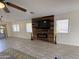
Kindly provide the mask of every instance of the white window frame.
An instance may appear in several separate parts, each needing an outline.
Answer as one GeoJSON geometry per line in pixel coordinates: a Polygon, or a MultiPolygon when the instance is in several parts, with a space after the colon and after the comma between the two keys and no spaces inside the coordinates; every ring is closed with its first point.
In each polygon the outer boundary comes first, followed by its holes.
{"type": "Polygon", "coordinates": [[[56,33],[69,33],[69,19],[64,19],[62,20],[56,20],[56,33]],[[61,24],[58,24],[59,23],[61,24]]]}
{"type": "Polygon", "coordinates": [[[32,33],[32,24],[33,23],[29,22],[27,23],[26,24],[26,32],[31,33],[32,33]]]}
{"type": "Polygon", "coordinates": [[[20,29],[19,24],[13,24],[12,26],[13,32],[20,32],[20,29]]]}

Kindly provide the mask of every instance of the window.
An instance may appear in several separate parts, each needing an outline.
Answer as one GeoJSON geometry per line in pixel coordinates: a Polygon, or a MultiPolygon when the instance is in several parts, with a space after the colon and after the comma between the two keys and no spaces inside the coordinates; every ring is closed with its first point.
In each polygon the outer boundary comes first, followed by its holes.
{"type": "Polygon", "coordinates": [[[56,23],[56,32],[59,33],[68,33],[68,24],[69,20],[67,19],[63,19],[65,20],[57,20],[56,23]]]}
{"type": "Polygon", "coordinates": [[[26,32],[32,32],[32,23],[26,23],[26,32]]]}
{"type": "Polygon", "coordinates": [[[19,26],[19,24],[13,24],[12,28],[13,26],[13,32],[19,32],[20,31],[19,26]]]}

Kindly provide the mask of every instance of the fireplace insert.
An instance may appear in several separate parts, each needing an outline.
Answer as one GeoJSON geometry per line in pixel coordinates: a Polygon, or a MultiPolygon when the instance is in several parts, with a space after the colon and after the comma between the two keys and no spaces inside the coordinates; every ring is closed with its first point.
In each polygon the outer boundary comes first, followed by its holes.
{"type": "Polygon", "coordinates": [[[38,33],[37,36],[37,38],[47,38],[47,36],[48,38],[47,33],[38,33]]]}

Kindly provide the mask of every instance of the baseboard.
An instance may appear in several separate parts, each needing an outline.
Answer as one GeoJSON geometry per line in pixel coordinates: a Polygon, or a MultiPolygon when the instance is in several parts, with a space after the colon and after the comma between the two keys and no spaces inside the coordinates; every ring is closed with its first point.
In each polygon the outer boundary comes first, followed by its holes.
{"type": "Polygon", "coordinates": [[[67,43],[59,42],[56,44],[61,44],[73,46],[79,46],[79,44],[67,43]]]}
{"type": "MultiPolygon", "coordinates": [[[[26,39],[28,38],[26,38],[16,37],[9,36],[8,38],[15,38],[26,39]]],[[[28,39],[28,40],[32,40],[30,39],[28,39]]]]}

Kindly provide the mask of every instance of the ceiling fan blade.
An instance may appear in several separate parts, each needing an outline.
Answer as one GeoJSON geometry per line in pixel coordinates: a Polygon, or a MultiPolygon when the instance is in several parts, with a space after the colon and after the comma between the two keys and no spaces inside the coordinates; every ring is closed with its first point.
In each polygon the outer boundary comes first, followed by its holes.
{"type": "Polygon", "coordinates": [[[10,13],[9,9],[6,7],[2,9],[7,13],[10,13]]]}
{"type": "Polygon", "coordinates": [[[7,7],[5,2],[1,2],[6,6],[2,9],[7,13],[10,13],[9,9],[7,7]]]}
{"type": "Polygon", "coordinates": [[[14,4],[9,2],[6,2],[6,4],[10,6],[15,8],[24,12],[28,11],[27,10],[14,4]]]}

